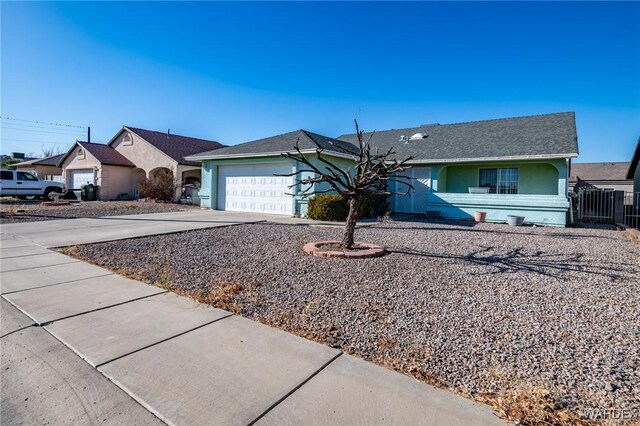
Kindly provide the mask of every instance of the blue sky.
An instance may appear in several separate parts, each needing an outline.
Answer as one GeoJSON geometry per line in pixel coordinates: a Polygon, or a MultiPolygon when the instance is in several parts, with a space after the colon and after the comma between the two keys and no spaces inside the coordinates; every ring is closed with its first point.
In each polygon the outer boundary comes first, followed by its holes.
{"type": "MultiPolygon", "coordinates": [[[[92,127],[92,141],[107,142],[124,124],[198,137],[234,144],[302,128],[331,136],[353,131],[353,117],[367,130],[407,127],[430,123],[447,123],[564,111],[576,111],[581,161],[629,161],[640,133],[640,3],[380,3],[348,2],[326,3],[229,3],[117,2],[23,3],[1,2],[1,117],[92,127]]],[[[2,151],[41,152],[41,145],[67,147],[82,130],[56,127],[56,133],[35,132],[33,125],[2,119],[2,151]]]]}

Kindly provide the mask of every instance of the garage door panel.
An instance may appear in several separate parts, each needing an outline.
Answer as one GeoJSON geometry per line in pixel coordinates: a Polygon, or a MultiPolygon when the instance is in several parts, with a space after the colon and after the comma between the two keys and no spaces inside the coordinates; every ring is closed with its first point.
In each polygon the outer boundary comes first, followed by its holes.
{"type": "Polygon", "coordinates": [[[83,169],[79,170],[71,170],[70,175],[71,189],[80,189],[84,185],[89,183],[94,184],[94,174],[92,169],[83,169]]]}
{"type": "Polygon", "coordinates": [[[221,210],[259,212],[278,214],[292,214],[293,209],[291,196],[287,195],[288,187],[293,181],[292,177],[273,176],[276,174],[285,174],[291,172],[291,163],[273,163],[273,164],[234,166],[218,166],[218,185],[217,208],[221,210]]]}

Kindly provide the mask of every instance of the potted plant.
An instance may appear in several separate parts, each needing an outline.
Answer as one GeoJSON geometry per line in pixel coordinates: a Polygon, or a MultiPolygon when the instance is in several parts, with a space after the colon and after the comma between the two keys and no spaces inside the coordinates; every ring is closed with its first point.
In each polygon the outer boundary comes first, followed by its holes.
{"type": "Polygon", "coordinates": [[[522,226],[525,218],[523,216],[511,215],[507,215],[507,221],[509,226],[522,226]]]}
{"type": "Polygon", "coordinates": [[[486,218],[486,212],[482,211],[475,211],[473,215],[474,215],[474,218],[475,222],[484,222],[486,218]]]}

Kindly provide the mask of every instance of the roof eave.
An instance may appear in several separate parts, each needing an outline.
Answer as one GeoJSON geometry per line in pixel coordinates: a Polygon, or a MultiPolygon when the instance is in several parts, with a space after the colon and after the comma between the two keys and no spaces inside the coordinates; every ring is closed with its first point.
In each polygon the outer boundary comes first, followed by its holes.
{"type": "Polygon", "coordinates": [[[111,146],[111,145],[125,129],[133,133],[135,133],[126,126],[122,126],[122,127],[106,144],[107,146],[111,146]]]}
{"type": "Polygon", "coordinates": [[[517,156],[484,157],[468,158],[438,159],[415,159],[407,162],[407,164],[418,164],[431,163],[435,164],[450,163],[459,163],[482,162],[502,161],[523,160],[548,159],[563,159],[574,158],[579,155],[576,153],[565,153],[561,154],[548,154],[517,156]]]}
{"type": "Polygon", "coordinates": [[[64,162],[70,154],[80,143],[80,141],[76,140],[75,142],[67,152],[60,160],[55,166],[61,168],[64,162]]]}
{"type": "Polygon", "coordinates": [[[11,164],[12,167],[37,165],[36,164],[36,162],[42,159],[36,159],[32,160],[29,160],[17,163],[11,164]]]}
{"type": "Polygon", "coordinates": [[[183,161],[179,162],[178,161],[178,165],[189,166],[193,166],[193,164],[191,164],[195,162],[200,163],[203,161],[199,160],[191,160],[186,157],[185,157],[183,161]]]}
{"type": "Polygon", "coordinates": [[[107,166],[122,167],[134,168],[137,166],[133,165],[129,165],[121,164],[110,163],[100,162],[101,165],[107,166]]]}

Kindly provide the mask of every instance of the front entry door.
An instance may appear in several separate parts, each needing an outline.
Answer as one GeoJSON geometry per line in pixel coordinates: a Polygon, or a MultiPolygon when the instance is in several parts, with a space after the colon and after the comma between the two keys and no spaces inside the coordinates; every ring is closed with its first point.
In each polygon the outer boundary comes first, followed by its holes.
{"type": "MultiPolygon", "coordinates": [[[[426,214],[427,210],[428,195],[430,192],[430,186],[431,182],[430,175],[430,167],[413,167],[401,174],[410,178],[409,181],[414,188],[409,195],[395,195],[395,211],[401,213],[415,213],[426,214]]],[[[407,186],[400,184],[397,188],[402,192],[407,186]]]]}

